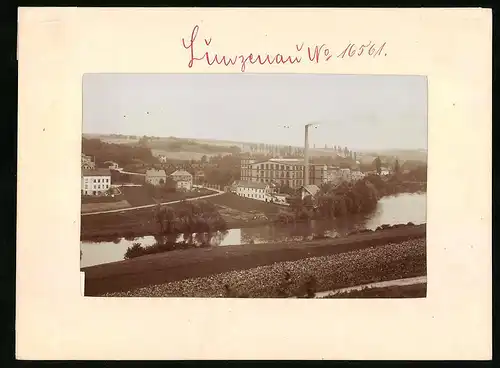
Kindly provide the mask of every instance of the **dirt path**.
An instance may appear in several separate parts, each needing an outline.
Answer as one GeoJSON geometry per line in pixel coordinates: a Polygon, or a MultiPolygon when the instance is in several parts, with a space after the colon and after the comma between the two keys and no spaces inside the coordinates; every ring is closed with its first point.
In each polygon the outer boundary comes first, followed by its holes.
{"type": "Polygon", "coordinates": [[[315,298],[322,298],[340,293],[363,290],[361,289],[366,288],[379,288],[395,286],[405,286],[418,284],[422,284],[427,282],[427,276],[419,276],[417,277],[408,278],[386,281],[373,283],[355,286],[341,289],[319,292],[315,294],[315,298]]]}

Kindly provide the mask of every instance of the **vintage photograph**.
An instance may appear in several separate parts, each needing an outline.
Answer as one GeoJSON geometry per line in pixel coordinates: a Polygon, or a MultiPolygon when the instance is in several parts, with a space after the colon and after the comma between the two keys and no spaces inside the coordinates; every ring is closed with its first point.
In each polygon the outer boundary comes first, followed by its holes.
{"type": "Polygon", "coordinates": [[[426,241],[427,136],[427,78],[423,76],[391,75],[272,74],[85,74],[82,81],[83,99],[81,163],[81,218],[80,267],[84,275],[84,296],[117,297],[297,298],[424,298],[427,288],[426,241]]]}

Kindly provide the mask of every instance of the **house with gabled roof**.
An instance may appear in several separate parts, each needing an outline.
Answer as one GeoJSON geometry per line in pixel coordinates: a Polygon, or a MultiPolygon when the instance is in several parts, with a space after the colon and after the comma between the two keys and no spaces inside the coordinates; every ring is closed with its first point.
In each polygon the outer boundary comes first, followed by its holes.
{"type": "Polygon", "coordinates": [[[315,184],[311,184],[309,185],[301,186],[299,190],[300,191],[301,199],[303,199],[309,196],[312,198],[313,198],[320,192],[320,188],[316,185],[315,184]]]}
{"type": "Polygon", "coordinates": [[[192,189],[193,181],[193,175],[185,170],[180,169],[182,170],[177,170],[173,172],[170,176],[176,183],[176,187],[177,189],[190,190],[192,189]]]}

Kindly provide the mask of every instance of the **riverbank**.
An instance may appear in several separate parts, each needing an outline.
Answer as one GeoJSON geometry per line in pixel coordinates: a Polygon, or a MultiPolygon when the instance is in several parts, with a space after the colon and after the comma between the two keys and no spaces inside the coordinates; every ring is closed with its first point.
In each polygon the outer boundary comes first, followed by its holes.
{"type": "MultiPolygon", "coordinates": [[[[180,281],[164,283],[123,292],[107,293],[103,296],[142,297],[214,297],[283,298],[308,296],[313,298],[315,293],[325,290],[331,290],[401,278],[407,278],[426,275],[426,247],[424,238],[420,238],[359,249],[325,256],[313,257],[291,261],[285,261],[244,270],[238,270],[214,274],[206,277],[192,278],[180,281]]],[[[358,292],[357,297],[363,297],[358,292]]]]}
{"type": "Polygon", "coordinates": [[[425,245],[426,225],[418,225],[395,228],[357,234],[346,237],[298,242],[283,242],[260,244],[252,244],[200,249],[192,249],[180,250],[144,256],[129,260],[88,267],[81,270],[85,273],[85,290],[87,296],[94,296],[112,292],[125,291],[150,285],[212,275],[237,270],[244,270],[279,262],[293,261],[311,257],[318,257],[349,252],[374,247],[378,247],[390,243],[399,243],[414,239],[421,239],[425,245]]]}
{"type": "MultiPolygon", "coordinates": [[[[158,224],[154,219],[154,208],[146,208],[125,212],[107,213],[81,217],[81,241],[113,241],[122,238],[134,238],[154,235],[158,235],[159,228],[158,224]]],[[[279,214],[289,209],[278,205],[254,200],[237,196],[231,193],[225,193],[215,197],[207,198],[206,201],[215,204],[219,212],[226,222],[226,229],[251,228],[267,225],[271,223],[280,223],[279,214]]],[[[291,223],[300,224],[309,221],[305,219],[296,219],[291,223]]],[[[347,215],[336,219],[340,220],[353,215],[347,215]]],[[[178,205],[173,204],[168,206],[174,208],[178,205]]]]}

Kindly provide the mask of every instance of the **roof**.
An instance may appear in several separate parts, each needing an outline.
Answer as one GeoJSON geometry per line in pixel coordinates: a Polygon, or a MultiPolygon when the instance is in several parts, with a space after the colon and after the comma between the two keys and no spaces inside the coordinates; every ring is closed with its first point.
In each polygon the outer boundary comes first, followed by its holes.
{"type": "MultiPolygon", "coordinates": [[[[271,163],[275,164],[294,165],[304,165],[305,161],[302,159],[284,159],[272,158],[270,159],[253,162],[252,164],[271,163]]],[[[310,163],[309,165],[310,167],[317,166],[326,166],[323,164],[316,164],[310,163]]]]}
{"type": "Polygon", "coordinates": [[[175,171],[171,174],[169,175],[175,176],[179,175],[180,176],[191,176],[193,175],[188,172],[184,170],[177,170],[175,171]]]}
{"type": "Polygon", "coordinates": [[[97,169],[95,170],[82,170],[82,176],[111,176],[111,174],[110,170],[106,169],[97,169]]]}
{"type": "Polygon", "coordinates": [[[145,176],[157,176],[166,177],[166,174],[164,170],[148,169],[145,174],[147,175],[145,176]]]}
{"type": "Polygon", "coordinates": [[[284,162],[288,162],[291,163],[296,162],[300,162],[304,161],[302,159],[292,158],[272,158],[268,160],[271,161],[284,162]]]}
{"type": "Polygon", "coordinates": [[[264,189],[269,186],[268,184],[264,183],[257,182],[243,181],[239,181],[239,183],[235,185],[239,186],[237,187],[242,187],[258,189],[264,189]]]}
{"type": "Polygon", "coordinates": [[[316,194],[320,191],[320,189],[317,185],[312,184],[308,185],[306,185],[301,187],[312,195],[314,196],[316,194]]]}

